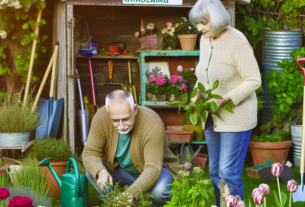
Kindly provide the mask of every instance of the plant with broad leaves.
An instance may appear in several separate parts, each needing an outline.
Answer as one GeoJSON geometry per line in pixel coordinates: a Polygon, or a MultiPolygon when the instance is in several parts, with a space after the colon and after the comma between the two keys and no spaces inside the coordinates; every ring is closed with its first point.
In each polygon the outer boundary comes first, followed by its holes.
{"type": "MultiPolygon", "coordinates": [[[[213,98],[220,99],[222,99],[222,96],[215,94],[212,93],[212,91],[218,88],[219,82],[218,80],[213,83],[213,85],[212,89],[205,90],[207,89],[200,83],[198,83],[198,88],[194,89],[191,95],[191,98],[193,98],[197,95],[198,91],[199,90],[202,94],[202,96],[194,103],[191,99],[191,105],[187,104],[186,105],[188,95],[187,93],[183,94],[182,99],[182,101],[173,101],[167,104],[172,105],[178,105],[179,113],[182,108],[186,111],[187,111],[184,115],[184,119],[183,123],[184,125],[188,123],[190,120],[193,125],[197,125],[201,122],[206,122],[207,118],[206,111],[213,111],[215,116],[220,119],[222,119],[217,111],[216,113],[217,105],[214,101],[209,103],[207,101],[213,98]]],[[[229,102],[223,105],[223,108],[229,112],[233,113],[232,109],[233,109],[234,105],[232,101],[229,102]]]]}

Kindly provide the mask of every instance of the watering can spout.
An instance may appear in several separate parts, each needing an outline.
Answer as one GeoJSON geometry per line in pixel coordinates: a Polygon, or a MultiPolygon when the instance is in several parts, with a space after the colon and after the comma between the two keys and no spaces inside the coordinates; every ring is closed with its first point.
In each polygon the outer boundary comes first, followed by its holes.
{"type": "Polygon", "coordinates": [[[47,166],[50,171],[55,179],[60,189],[62,189],[62,186],[61,181],[59,177],[56,173],[52,166],[50,164],[50,158],[47,158],[45,159],[38,164],[38,166],[47,166]]]}

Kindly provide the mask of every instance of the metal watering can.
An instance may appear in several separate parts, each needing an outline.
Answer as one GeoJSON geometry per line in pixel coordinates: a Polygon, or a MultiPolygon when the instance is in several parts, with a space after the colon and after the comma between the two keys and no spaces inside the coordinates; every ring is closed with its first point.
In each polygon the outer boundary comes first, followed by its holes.
{"type": "Polygon", "coordinates": [[[52,174],[61,190],[61,207],[89,207],[88,196],[88,181],[85,175],[80,175],[77,163],[75,159],[71,157],[68,162],[66,170],[66,174],[62,174],[61,176],[62,180],[60,180],[59,176],[58,176],[53,168],[50,164],[50,158],[44,159],[40,164],[39,162],[38,166],[47,166],[52,174]],[[75,173],[70,172],[71,166],[72,164],[75,172],[75,173]]]}

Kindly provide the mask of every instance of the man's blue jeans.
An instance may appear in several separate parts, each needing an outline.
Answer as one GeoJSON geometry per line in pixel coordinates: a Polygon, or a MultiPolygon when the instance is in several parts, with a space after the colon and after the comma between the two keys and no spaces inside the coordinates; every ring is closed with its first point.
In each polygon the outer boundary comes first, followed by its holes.
{"type": "MultiPolygon", "coordinates": [[[[172,196],[172,195],[167,194],[171,188],[170,186],[165,186],[172,183],[173,182],[173,178],[171,173],[168,169],[163,167],[159,178],[157,182],[153,188],[147,193],[152,194],[153,194],[153,202],[157,204],[160,204],[165,202],[171,200],[172,196]]],[[[132,176],[119,166],[114,169],[113,180],[114,183],[119,182],[120,185],[125,186],[125,185],[129,186],[133,184],[137,179],[137,177],[132,176]]],[[[86,175],[88,179],[90,182],[102,197],[106,198],[106,190],[104,187],[104,192],[97,186],[97,182],[95,178],[90,174],[86,171],[86,175]]],[[[110,169],[106,168],[109,173],[110,173],[110,169]]]]}
{"type": "Polygon", "coordinates": [[[230,187],[235,189],[231,193],[231,195],[239,195],[243,201],[244,199],[243,185],[242,178],[242,173],[246,155],[251,134],[252,130],[240,132],[214,132],[214,125],[213,120],[211,116],[209,116],[206,124],[205,135],[207,143],[209,158],[209,173],[210,177],[213,182],[215,191],[217,206],[220,206],[220,191],[218,187],[219,181],[224,178],[226,184],[230,187]]]}

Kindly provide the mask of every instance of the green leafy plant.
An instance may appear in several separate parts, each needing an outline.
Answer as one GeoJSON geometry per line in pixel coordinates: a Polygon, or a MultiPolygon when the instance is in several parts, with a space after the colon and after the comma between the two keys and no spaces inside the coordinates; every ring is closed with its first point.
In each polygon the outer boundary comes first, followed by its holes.
{"type": "Polygon", "coordinates": [[[169,193],[173,195],[171,201],[167,201],[164,207],[175,207],[180,206],[178,207],[186,206],[190,207],[203,206],[210,206],[212,205],[211,201],[214,196],[214,190],[213,185],[211,180],[203,179],[204,172],[201,167],[195,167],[194,169],[186,170],[181,170],[179,173],[179,177],[178,181],[174,176],[174,183],[167,185],[172,187],[169,193]]]}
{"type": "Polygon", "coordinates": [[[11,186],[11,181],[9,176],[5,169],[1,170],[0,171],[0,188],[9,188],[7,187],[11,186]]]}
{"type": "Polygon", "coordinates": [[[260,136],[254,135],[251,137],[251,141],[258,142],[280,142],[284,141],[284,139],[281,135],[277,134],[272,134],[262,133],[260,136]]]}
{"type": "Polygon", "coordinates": [[[169,95],[174,94],[174,96],[182,95],[184,93],[182,92],[187,92],[187,86],[184,82],[183,78],[180,76],[174,75],[173,74],[167,84],[165,91],[165,93],[167,96],[171,96],[169,95]]]}
{"type": "Polygon", "coordinates": [[[182,71],[180,71],[178,75],[183,77],[183,80],[186,80],[187,88],[188,91],[191,91],[194,87],[197,81],[197,78],[195,73],[195,69],[193,68],[184,68],[186,69],[182,69],[182,71]]]}
{"type": "Polygon", "coordinates": [[[275,100],[274,106],[272,106],[272,110],[274,117],[274,125],[280,127],[282,126],[282,120],[286,118],[290,121],[292,117],[296,116],[296,110],[292,109],[299,109],[303,99],[303,75],[296,62],[296,59],[305,56],[305,49],[304,46],[301,50],[295,49],[291,54],[292,60],[285,59],[277,63],[280,68],[284,69],[280,71],[273,70],[268,73],[264,76],[268,83],[269,92],[269,96],[274,96],[275,100]]]}
{"type": "Polygon", "coordinates": [[[168,84],[167,84],[169,80],[167,76],[162,76],[156,77],[152,76],[148,78],[148,83],[147,81],[146,87],[149,93],[156,95],[157,99],[161,96],[159,95],[165,95],[166,93],[167,88],[168,84]]]}
{"type": "MultiPolygon", "coordinates": [[[[182,101],[173,101],[168,104],[171,105],[178,105],[178,112],[179,114],[181,109],[188,111],[184,114],[184,118],[183,125],[187,124],[190,120],[193,125],[197,126],[200,122],[204,122],[205,123],[207,119],[206,112],[210,110],[214,112],[214,114],[217,118],[221,119],[221,118],[218,112],[216,112],[217,106],[218,105],[214,102],[207,103],[207,101],[211,99],[211,98],[222,99],[222,96],[215,94],[212,93],[212,91],[218,88],[219,82],[218,80],[213,83],[213,85],[212,89],[210,89],[206,90],[202,83],[198,83],[198,87],[194,89],[191,95],[191,98],[193,98],[197,95],[198,91],[199,90],[202,94],[202,95],[194,104],[192,100],[191,101],[191,105],[186,105],[188,95],[187,93],[183,94],[182,99],[182,101]]],[[[223,108],[229,112],[233,113],[234,103],[231,101],[222,106],[223,108]]]]}
{"type": "Polygon", "coordinates": [[[145,36],[149,36],[153,35],[153,30],[155,29],[155,25],[153,23],[149,23],[146,27],[146,30],[143,26],[142,28],[141,26],[140,33],[137,31],[134,33],[135,37],[139,37],[141,33],[142,38],[143,37],[145,36]]]}
{"type": "Polygon", "coordinates": [[[39,193],[42,197],[46,197],[48,195],[50,188],[50,186],[48,182],[48,176],[44,174],[43,169],[37,165],[37,160],[35,159],[31,160],[24,158],[26,159],[23,159],[19,169],[15,169],[11,171],[12,181],[14,188],[29,188],[34,192],[39,193]]]}
{"type": "Polygon", "coordinates": [[[30,94],[27,102],[23,105],[20,104],[20,94],[12,94],[12,95],[5,97],[0,104],[0,132],[9,133],[11,133],[16,132],[14,133],[23,132],[30,132],[34,130],[40,125],[38,117],[39,115],[38,111],[32,111],[32,108],[33,102],[30,94]]]}
{"type": "Polygon", "coordinates": [[[178,37],[179,34],[199,34],[199,32],[196,27],[193,26],[189,20],[188,20],[184,17],[180,17],[179,19],[172,21],[174,22],[169,22],[167,23],[167,27],[162,30],[163,38],[163,50],[174,50],[179,49],[181,48],[180,43],[178,37]]]}
{"type": "MultiPolygon", "coordinates": [[[[29,66],[31,50],[32,50],[32,43],[34,39],[39,39],[36,47],[35,58],[33,69],[33,75],[31,79],[31,83],[37,83],[44,74],[38,70],[41,69],[41,59],[45,56],[47,49],[47,44],[45,41],[49,37],[43,34],[44,30],[40,30],[38,37],[35,33],[38,9],[46,9],[46,4],[44,0],[11,0],[9,1],[2,1],[0,5],[0,76],[5,76],[6,85],[9,92],[13,89],[16,91],[20,91],[24,82],[26,82],[29,66]]],[[[46,25],[46,20],[41,19],[38,26],[46,25]]]]}
{"type": "Polygon", "coordinates": [[[37,159],[37,160],[41,161],[49,157],[50,157],[52,163],[53,162],[59,162],[68,161],[70,157],[74,156],[73,155],[72,151],[68,144],[63,140],[59,140],[55,138],[49,137],[44,138],[46,139],[36,139],[33,141],[32,150],[29,152],[28,156],[33,159],[37,159]]]}
{"type": "Polygon", "coordinates": [[[257,98],[257,110],[258,112],[262,110],[263,108],[263,104],[266,103],[262,100],[263,94],[263,87],[261,86],[255,91],[257,98]]]}

